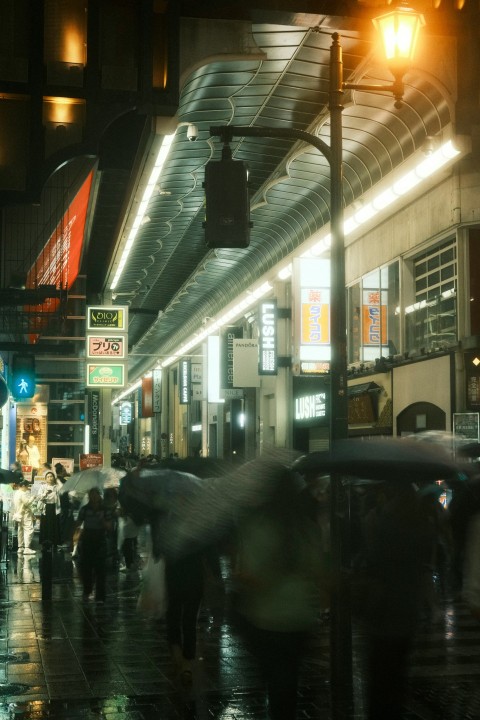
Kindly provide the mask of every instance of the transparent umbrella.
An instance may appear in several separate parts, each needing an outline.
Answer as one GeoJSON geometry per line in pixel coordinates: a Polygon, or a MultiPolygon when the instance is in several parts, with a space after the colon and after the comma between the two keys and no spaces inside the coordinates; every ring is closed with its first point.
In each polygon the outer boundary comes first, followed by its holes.
{"type": "Polygon", "coordinates": [[[60,490],[61,493],[70,492],[74,492],[79,495],[87,493],[92,487],[97,487],[101,490],[113,487],[119,487],[121,478],[125,476],[126,471],[113,468],[106,468],[101,467],[97,468],[92,468],[75,473],[67,479],[60,490]]]}

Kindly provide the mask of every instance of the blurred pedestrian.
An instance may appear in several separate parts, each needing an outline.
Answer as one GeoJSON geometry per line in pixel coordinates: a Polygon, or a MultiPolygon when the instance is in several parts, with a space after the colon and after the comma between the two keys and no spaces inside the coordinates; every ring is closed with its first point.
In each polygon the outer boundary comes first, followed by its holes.
{"type": "Polygon", "coordinates": [[[287,469],[279,466],[275,468],[275,479],[271,496],[262,506],[252,509],[239,521],[235,575],[237,586],[237,609],[241,619],[240,624],[260,665],[266,683],[269,717],[273,720],[293,720],[296,716],[298,674],[304,643],[315,622],[319,610],[322,581],[322,552],[321,531],[299,490],[298,482],[287,469]]]}
{"type": "Polygon", "coordinates": [[[98,487],[93,487],[88,493],[88,503],[80,508],[76,522],[76,528],[82,528],[79,546],[79,568],[83,586],[83,601],[87,602],[95,588],[95,599],[97,603],[105,602],[106,586],[106,576],[107,532],[110,525],[106,515],[102,496],[98,487]]]}
{"type": "Polygon", "coordinates": [[[34,530],[35,517],[33,512],[32,505],[33,498],[30,489],[30,484],[27,480],[21,479],[18,484],[18,489],[14,492],[13,501],[13,520],[18,523],[17,529],[18,545],[18,553],[28,555],[35,554],[35,550],[31,546],[34,530]]]}
{"type": "Polygon", "coordinates": [[[28,463],[32,468],[32,482],[39,471],[41,458],[40,451],[36,443],[35,435],[28,435],[28,441],[26,447],[27,452],[28,456],[28,463]]]}
{"type": "Polygon", "coordinates": [[[43,510],[40,516],[40,530],[39,541],[42,546],[45,542],[55,547],[60,544],[60,493],[61,483],[57,479],[54,472],[50,470],[45,473],[44,480],[41,484],[40,492],[38,494],[38,500],[44,504],[43,510]]]}
{"type": "Polygon", "coordinates": [[[411,651],[424,599],[424,571],[430,561],[434,533],[421,505],[420,498],[414,487],[407,481],[396,485],[385,484],[385,497],[376,514],[371,514],[366,540],[366,575],[364,607],[367,636],[368,664],[368,720],[400,720],[403,716],[403,708],[409,656],[411,651]]]}
{"type": "Polygon", "coordinates": [[[118,513],[118,529],[117,544],[119,556],[123,562],[120,566],[119,570],[132,574],[136,573],[138,569],[137,555],[138,553],[138,539],[139,527],[134,521],[132,517],[121,507],[118,513]]]}

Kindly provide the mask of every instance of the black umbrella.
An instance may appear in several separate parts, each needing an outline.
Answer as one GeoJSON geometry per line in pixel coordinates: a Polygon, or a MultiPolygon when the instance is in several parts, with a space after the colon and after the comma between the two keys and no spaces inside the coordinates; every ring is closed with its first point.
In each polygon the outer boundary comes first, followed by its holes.
{"type": "Polygon", "coordinates": [[[443,448],[433,444],[416,442],[409,439],[395,438],[383,438],[367,439],[353,438],[335,441],[330,450],[309,453],[294,463],[294,469],[301,473],[337,473],[343,475],[387,481],[391,480],[408,482],[446,480],[455,480],[464,471],[464,467],[455,461],[443,448]]]}
{"type": "Polygon", "coordinates": [[[191,474],[177,471],[159,464],[152,464],[137,470],[129,472],[120,480],[119,499],[121,505],[137,523],[142,523],[151,519],[155,513],[167,514],[175,509],[177,504],[184,502],[184,498],[198,491],[203,481],[191,474]]]}
{"type": "Polygon", "coordinates": [[[17,470],[13,470],[13,471],[5,469],[0,469],[0,484],[10,484],[17,483],[23,479],[23,475],[21,471],[17,470]]]}
{"type": "Polygon", "coordinates": [[[473,459],[480,458],[480,442],[467,442],[463,444],[459,444],[456,450],[457,454],[465,458],[469,458],[473,459]]]}
{"type": "Polygon", "coordinates": [[[200,478],[209,478],[220,477],[232,471],[232,463],[225,459],[210,457],[203,457],[174,458],[164,459],[160,461],[159,466],[171,469],[180,472],[188,473],[196,476],[200,478]]]}

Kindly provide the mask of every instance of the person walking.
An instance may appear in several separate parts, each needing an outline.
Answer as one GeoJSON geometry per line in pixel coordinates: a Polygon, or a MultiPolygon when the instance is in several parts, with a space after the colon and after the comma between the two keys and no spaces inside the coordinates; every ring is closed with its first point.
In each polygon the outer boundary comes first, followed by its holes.
{"type": "Polygon", "coordinates": [[[39,538],[40,544],[49,543],[54,547],[60,544],[60,527],[59,523],[60,517],[60,494],[61,484],[57,479],[54,473],[50,470],[45,473],[44,480],[39,496],[39,500],[44,503],[44,508],[40,518],[40,534],[39,538]]]}
{"type": "Polygon", "coordinates": [[[279,465],[269,471],[274,473],[273,489],[269,499],[240,520],[238,527],[235,578],[237,589],[236,608],[239,614],[239,625],[259,662],[266,686],[269,716],[273,720],[294,720],[296,716],[297,691],[299,667],[305,641],[317,617],[321,604],[321,590],[329,584],[323,576],[321,531],[299,491],[298,481],[287,468],[279,465]]]}
{"type": "Polygon", "coordinates": [[[102,496],[98,487],[93,487],[88,493],[88,503],[80,508],[76,523],[76,528],[82,528],[81,539],[79,546],[79,568],[83,586],[83,601],[87,603],[94,589],[96,603],[104,603],[106,592],[106,571],[107,535],[110,525],[106,515],[102,496]]]}
{"type": "Polygon", "coordinates": [[[396,485],[385,483],[385,498],[377,514],[372,516],[366,539],[366,571],[365,596],[363,604],[367,644],[369,673],[367,691],[369,720],[400,720],[403,716],[409,656],[412,648],[425,597],[425,569],[430,561],[434,532],[422,506],[420,494],[407,480],[396,485]]]}
{"type": "Polygon", "coordinates": [[[18,489],[14,492],[13,503],[13,520],[18,523],[17,535],[18,539],[18,554],[32,555],[36,552],[31,546],[34,530],[35,517],[32,507],[33,500],[30,489],[30,484],[27,480],[21,479],[18,484],[18,489]]]}

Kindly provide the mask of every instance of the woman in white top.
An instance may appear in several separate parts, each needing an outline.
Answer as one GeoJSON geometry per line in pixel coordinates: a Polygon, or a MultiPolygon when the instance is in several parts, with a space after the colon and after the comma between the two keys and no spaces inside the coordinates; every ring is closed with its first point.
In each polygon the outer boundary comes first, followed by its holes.
{"type": "Polygon", "coordinates": [[[25,480],[21,480],[18,489],[14,492],[13,503],[13,520],[18,522],[18,553],[27,555],[36,553],[31,547],[31,545],[34,529],[34,516],[32,508],[32,496],[30,490],[30,483],[25,480]]]}

